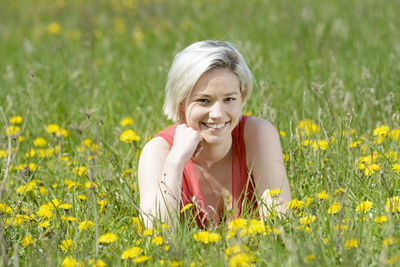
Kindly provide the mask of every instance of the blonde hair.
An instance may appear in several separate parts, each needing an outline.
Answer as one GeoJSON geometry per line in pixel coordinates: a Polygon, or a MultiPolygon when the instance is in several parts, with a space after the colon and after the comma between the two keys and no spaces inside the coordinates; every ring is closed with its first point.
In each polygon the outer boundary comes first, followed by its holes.
{"type": "Polygon", "coordinates": [[[165,115],[176,123],[184,121],[179,112],[179,104],[189,97],[194,87],[198,80],[204,73],[217,68],[227,68],[237,75],[240,82],[240,89],[242,96],[242,103],[246,102],[250,96],[253,84],[253,77],[241,53],[229,42],[207,40],[194,43],[190,45],[177,54],[169,71],[165,90],[166,94],[163,109],[165,115]]]}

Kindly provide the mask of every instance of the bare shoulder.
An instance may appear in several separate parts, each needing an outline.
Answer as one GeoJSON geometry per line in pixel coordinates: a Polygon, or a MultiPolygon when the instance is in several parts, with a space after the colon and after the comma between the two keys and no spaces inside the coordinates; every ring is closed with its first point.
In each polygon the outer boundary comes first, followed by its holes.
{"type": "Polygon", "coordinates": [[[275,137],[279,138],[278,132],[277,131],[273,125],[268,121],[264,119],[255,117],[249,117],[246,121],[244,128],[244,133],[245,143],[251,143],[255,141],[257,141],[257,137],[260,137],[264,139],[270,137],[274,138],[275,137]]]}
{"type": "Polygon", "coordinates": [[[167,141],[164,138],[160,137],[156,137],[152,139],[147,143],[146,143],[142,150],[140,157],[142,161],[145,158],[150,157],[154,160],[155,159],[159,159],[166,156],[169,152],[171,148],[167,141]]]}

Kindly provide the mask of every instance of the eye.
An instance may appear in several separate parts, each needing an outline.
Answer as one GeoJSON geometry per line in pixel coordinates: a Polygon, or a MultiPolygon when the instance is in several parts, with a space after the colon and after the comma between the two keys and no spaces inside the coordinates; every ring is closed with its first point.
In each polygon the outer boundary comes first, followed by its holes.
{"type": "Polygon", "coordinates": [[[199,98],[201,99],[197,99],[196,102],[199,103],[205,104],[209,102],[209,100],[204,98],[199,98]]]}
{"type": "Polygon", "coordinates": [[[234,101],[237,99],[233,97],[229,97],[224,99],[226,100],[224,101],[230,102],[234,101]]]}

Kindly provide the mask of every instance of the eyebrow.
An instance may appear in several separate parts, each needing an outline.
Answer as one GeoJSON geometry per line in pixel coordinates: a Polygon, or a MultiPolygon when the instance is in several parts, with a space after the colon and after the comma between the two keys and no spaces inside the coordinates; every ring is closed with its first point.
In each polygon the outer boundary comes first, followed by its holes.
{"type": "MultiPolygon", "coordinates": [[[[227,96],[238,95],[238,92],[229,92],[225,94],[224,95],[225,98],[227,96]]],[[[201,93],[199,94],[195,94],[194,97],[209,97],[211,96],[207,94],[203,94],[201,93]]]]}

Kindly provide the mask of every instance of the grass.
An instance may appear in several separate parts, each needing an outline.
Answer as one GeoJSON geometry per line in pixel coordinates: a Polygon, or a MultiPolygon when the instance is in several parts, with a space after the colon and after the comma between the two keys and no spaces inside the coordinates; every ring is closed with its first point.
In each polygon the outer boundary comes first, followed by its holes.
{"type": "Polygon", "coordinates": [[[2,0],[0,14],[0,131],[0,172],[2,191],[0,202],[2,265],[66,265],[75,261],[91,266],[90,260],[101,260],[109,266],[130,265],[137,257],[122,259],[123,252],[132,247],[138,247],[150,259],[140,264],[188,266],[192,263],[196,265],[236,266],[248,263],[259,265],[368,265],[375,266],[399,264],[399,213],[386,210],[387,199],[400,195],[398,163],[399,141],[396,130],[400,128],[400,34],[399,1],[391,1],[383,3],[371,0],[331,1],[302,0],[298,1],[198,1],[133,1],[129,0],[97,1],[6,1],[2,0]],[[265,221],[266,228],[257,233],[257,223],[251,220],[230,239],[228,226],[224,225],[208,230],[221,236],[218,241],[205,244],[192,236],[201,230],[183,223],[177,230],[159,228],[157,232],[149,235],[134,222],[138,215],[137,160],[141,149],[147,140],[171,123],[161,113],[166,76],[174,55],[190,43],[206,39],[230,40],[243,52],[254,75],[256,85],[245,111],[271,121],[282,133],[281,139],[293,198],[303,202],[282,218],[272,216],[265,221]],[[120,142],[120,134],[131,128],[142,138],[132,143],[120,142]],[[53,123],[67,130],[68,136],[62,137],[46,131],[46,126],[53,123]],[[118,240],[110,243],[98,243],[99,236],[109,232],[115,234],[118,240]],[[17,135],[9,136],[4,132],[12,124],[21,128],[17,135]],[[373,206],[360,213],[355,207],[368,200],[373,206]],[[69,210],[50,203],[52,198],[73,206],[69,210]],[[335,215],[327,211],[335,201],[342,207],[335,215]],[[94,226],[84,231],[78,225],[86,220],[91,220],[94,226]],[[40,136],[48,142],[43,146],[35,146],[33,141],[40,136]],[[120,122],[125,117],[133,118],[133,124],[121,127],[120,122]],[[10,118],[16,115],[22,116],[22,123],[10,123],[10,118]],[[162,236],[164,244],[158,245],[152,241],[155,235],[162,236]],[[88,171],[80,176],[75,167],[85,166],[88,171]],[[66,249],[60,247],[68,238],[74,243],[66,249]],[[329,195],[327,199],[317,198],[323,189],[329,195]],[[51,218],[46,218],[39,210],[49,209],[51,218]],[[372,173],[367,171],[373,163],[380,167],[372,173]],[[387,222],[377,223],[378,216],[386,216],[387,222]],[[305,129],[298,125],[306,119],[310,120],[305,129]],[[319,132],[304,133],[313,125],[319,132]],[[86,188],[85,183],[95,182],[98,186],[86,188]],[[388,129],[377,127],[387,125],[388,129]]]}

